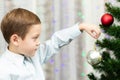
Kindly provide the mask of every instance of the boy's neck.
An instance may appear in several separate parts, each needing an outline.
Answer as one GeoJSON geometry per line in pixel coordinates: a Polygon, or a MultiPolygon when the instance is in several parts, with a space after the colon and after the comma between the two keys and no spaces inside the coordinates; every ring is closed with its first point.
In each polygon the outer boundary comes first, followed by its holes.
{"type": "Polygon", "coordinates": [[[11,45],[8,45],[8,50],[16,54],[19,54],[18,49],[15,47],[11,45]]]}

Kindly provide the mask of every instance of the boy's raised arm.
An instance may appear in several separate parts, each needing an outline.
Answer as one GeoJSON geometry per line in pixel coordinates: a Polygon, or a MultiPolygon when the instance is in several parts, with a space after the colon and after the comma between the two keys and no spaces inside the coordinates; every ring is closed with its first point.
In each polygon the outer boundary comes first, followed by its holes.
{"type": "Polygon", "coordinates": [[[58,51],[60,50],[60,48],[68,44],[74,39],[81,34],[81,30],[84,30],[85,31],[92,36],[92,37],[97,39],[99,37],[100,33],[100,32],[99,28],[97,28],[94,26],[83,24],[81,24],[77,23],[77,24],[69,28],[64,29],[56,32],[54,33],[50,40],[46,41],[45,43],[40,45],[40,49],[38,51],[40,59],[40,62],[43,63],[45,62],[51,57],[55,54],[59,52],[58,51]]]}

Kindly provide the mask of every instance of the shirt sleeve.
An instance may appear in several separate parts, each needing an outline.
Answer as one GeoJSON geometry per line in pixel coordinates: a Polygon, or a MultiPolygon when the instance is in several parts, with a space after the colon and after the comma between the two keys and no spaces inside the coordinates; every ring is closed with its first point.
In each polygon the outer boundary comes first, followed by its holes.
{"type": "Polygon", "coordinates": [[[61,49],[60,48],[68,44],[79,35],[81,34],[81,31],[79,29],[78,24],[75,24],[74,26],[61,30],[56,32],[52,35],[51,39],[48,40],[44,43],[40,45],[40,49],[39,47],[37,54],[38,53],[40,60],[41,64],[43,64],[44,63],[54,55],[57,53],[59,53],[57,52],[61,49]]]}

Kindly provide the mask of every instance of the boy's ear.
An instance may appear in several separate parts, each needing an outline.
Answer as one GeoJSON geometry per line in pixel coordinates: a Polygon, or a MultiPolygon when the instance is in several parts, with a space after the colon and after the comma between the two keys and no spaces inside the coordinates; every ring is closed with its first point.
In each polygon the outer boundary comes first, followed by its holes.
{"type": "Polygon", "coordinates": [[[11,43],[15,45],[18,46],[20,38],[17,34],[13,34],[10,38],[10,42],[13,42],[11,43]]]}

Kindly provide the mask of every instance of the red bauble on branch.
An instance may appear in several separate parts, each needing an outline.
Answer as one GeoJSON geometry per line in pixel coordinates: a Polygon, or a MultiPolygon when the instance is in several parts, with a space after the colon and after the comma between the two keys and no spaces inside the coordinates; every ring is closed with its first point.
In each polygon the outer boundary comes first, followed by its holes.
{"type": "Polygon", "coordinates": [[[101,18],[101,22],[103,26],[108,26],[112,25],[112,24],[114,20],[113,16],[111,14],[108,13],[104,14],[101,18]]]}

